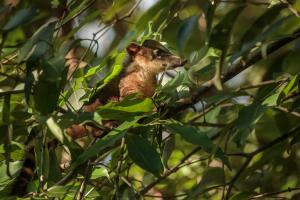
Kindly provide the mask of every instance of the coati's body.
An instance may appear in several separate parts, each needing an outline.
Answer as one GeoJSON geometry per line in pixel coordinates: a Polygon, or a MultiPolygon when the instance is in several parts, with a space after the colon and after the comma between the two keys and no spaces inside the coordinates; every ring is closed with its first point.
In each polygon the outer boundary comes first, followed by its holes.
{"type": "MultiPolygon", "coordinates": [[[[157,81],[156,77],[160,72],[180,66],[184,65],[185,61],[171,53],[163,46],[159,43],[153,40],[146,40],[142,46],[132,43],[127,48],[128,57],[125,63],[124,69],[120,76],[111,81],[108,85],[92,98],[92,103],[84,106],[83,110],[86,112],[91,112],[95,111],[97,107],[106,103],[111,100],[114,101],[118,101],[131,94],[137,93],[145,97],[152,97],[155,91],[157,81]]],[[[88,134],[95,136],[102,136],[102,131],[89,126],[74,125],[67,129],[67,133],[74,138],[79,138],[88,134]]],[[[109,124],[105,125],[111,128],[109,124]]]]}
{"type": "Polygon", "coordinates": [[[127,48],[128,55],[127,59],[124,63],[124,69],[120,76],[111,81],[108,86],[103,89],[93,98],[93,102],[84,108],[85,111],[92,111],[96,109],[88,109],[94,107],[93,103],[98,104],[104,104],[111,99],[116,100],[124,98],[124,97],[134,93],[138,93],[145,97],[150,97],[154,94],[156,86],[156,77],[160,72],[180,66],[184,65],[185,61],[169,52],[166,48],[156,41],[152,40],[146,40],[142,46],[132,43],[127,48]]]}
{"type": "MultiPolygon", "coordinates": [[[[146,40],[142,46],[132,43],[127,47],[128,59],[120,76],[114,79],[105,87],[94,96],[89,104],[83,107],[83,112],[93,112],[100,106],[110,101],[118,101],[131,94],[138,93],[143,97],[150,97],[154,94],[156,86],[156,75],[161,72],[178,66],[182,66],[185,62],[179,57],[172,54],[164,47],[157,42],[152,40],[146,40]]],[[[19,196],[24,196],[26,192],[27,183],[33,178],[34,160],[32,153],[28,153],[29,156],[25,159],[22,171],[15,184],[13,193],[19,196]],[[32,162],[26,162],[27,159],[32,162]],[[26,163],[30,163],[30,165],[26,165],[26,163]]],[[[93,127],[90,125],[73,125],[65,131],[73,138],[79,138],[88,134],[91,134],[95,136],[102,136],[103,131],[93,127]]],[[[103,122],[108,127],[110,126],[109,122],[103,122]]]]}

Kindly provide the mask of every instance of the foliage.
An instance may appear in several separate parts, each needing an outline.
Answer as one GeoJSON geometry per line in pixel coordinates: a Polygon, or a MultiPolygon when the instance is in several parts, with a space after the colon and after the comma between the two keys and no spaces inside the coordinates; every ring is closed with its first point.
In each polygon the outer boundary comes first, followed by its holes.
{"type": "Polygon", "coordinates": [[[300,73],[299,61],[300,33],[300,21],[298,17],[300,1],[258,1],[160,0],[156,1],[98,0],[73,0],[31,1],[4,0],[0,7],[1,36],[0,41],[0,143],[0,197],[15,199],[14,188],[27,150],[34,145],[35,165],[34,175],[28,185],[25,197],[36,199],[213,199],[235,200],[275,198],[279,196],[291,199],[299,199],[300,193],[299,163],[300,73]],[[120,75],[123,61],[126,56],[125,47],[132,41],[140,43],[147,39],[157,39],[175,53],[187,59],[189,63],[181,70],[172,70],[162,75],[153,98],[141,99],[131,95],[120,102],[110,102],[91,113],[81,112],[83,105],[120,75]],[[90,135],[76,140],[67,135],[65,130],[73,124],[90,124],[99,128],[105,128],[104,122],[111,120],[119,125],[97,138],[90,135]],[[48,144],[55,139],[60,143],[54,148],[48,144]],[[150,2],[154,3],[150,8],[141,9],[150,2]],[[88,31],[92,23],[99,25],[88,31]],[[86,35],[80,36],[82,29],[86,35]]]}

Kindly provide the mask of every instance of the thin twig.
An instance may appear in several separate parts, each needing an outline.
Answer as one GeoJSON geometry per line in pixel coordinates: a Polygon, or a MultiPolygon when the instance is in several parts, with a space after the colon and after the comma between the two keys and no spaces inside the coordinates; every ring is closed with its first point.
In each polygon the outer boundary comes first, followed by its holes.
{"type": "Polygon", "coordinates": [[[294,98],[296,98],[300,96],[300,92],[294,92],[290,94],[285,97],[282,98],[280,102],[282,103],[294,98]]]}
{"type": "Polygon", "coordinates": [[[84,193],[86,186],[88,178],[89,179],[91,172],[89,171],[91,171],[90,167],[91,169],[90,161],[89,161],[87,166],[86,167],[84,174],[85,175],[81,183],[78,191],[76,196],[76,200],[82,200],[84,197],[84,193]]]}
{"type": "Polygon", "coordinates": [[[290,111],[286,108],[281,106],[277,106],[273,109],[275,109],[279,111],[287,113],[299,118],[300,118],[300,113],[294,111],[290,111]]]}
{"type": "Polygon", "coordinates": [[[73,16],[69,19],[64,22],[61,23],[60,26],[59,26],[54,30],[58,30],[63,26],[73,20],[89,8],[97,1],[95,0],[93,0],[89,2],[83,9],[78,12],[73,16]]]}
{"type": "Polygon", "coordinates": [[[143,196],[148,197],[156,198],[167,199],[175,199],[179,197],[184,197],[189,195],[184,193],[183,194],[171,195],[154,195],[146,194],[143,196]]]}
{"type": "Polygon", "coordinates": [[[121,141],[120,152],[120,157],[117,164],[116,170],[115,181],[114,179],[115,183],[115,199],[119,200],[119,181],[120,175],[122,164],[124,154],[125,146],[125,140],[123,137],[121,141]]]}
{"type": "Polygon", "coordinates": [[[233,188],[234,184],[240,176],[250,163],[250,162],[252,159],[252,157],[248,157],[242,166],[231,180],[228,187],[225,198],[225,200],[229,200],[231,193],[231,192],[233,188]]]}
{"type": "Polygon", "coordinates": [[[188,154],[182,158],[178,164],[169,170],[162,176],[157,179],[151,183],[149,184],[138,193],[138,196],[143,196],[145,194],[152,188],[163,180],[167,178],[170,175],[174,173],[180,169],[181,165],[185,163],[186,159],[187,160],[198,151],[201,150],[201,147],[197,147],[188,154]]]}
{"type": "Polygon", "coordinates": [[[269,6],[270,4],[270,3],[262,1],[252,1],[248,0],[244,1],[246,0],[240,1],[242,0],[220,0],[221,3],[225,3],[240,4],[249,4],[258,5],[269,6]]]}
{"type": "Polygon", "coordinates": [[[287,0],[280,0],[281,3],[285,5],[286,5],[286,6],[290,11],[291,13],[295,15],[295,16],[299,18],[299,14],[297,10],[294,8],[293,9],[293,5],[287,0]]]}
{"type": "Polygon", "coordinates": [[[193,122],[192,124],[197,126],[210,127],[222,128],[227,126],[230,124],[218,123],[204,122],[193,122]]]}
{"type": "Polygon", "coordinates": [[[251,156],[255,156],[255,155],[264,151],[267,149],[271,148],[271,147],[284,141],[298,132],[299,132],[300,128],[300,126],[298,126],[292,129],[288,132],[277,138],[271,142],[264,146],[258,149],[251,153],[250,154],[251,156]]]}
{"type": "Polygon", "coordinates": [[[290,137],[299,132],[300,128],[300,124],[299,126],[293,128],[288,132],[277,138],[272,141],[264,146],[261,147],[250,153],[246,154],[238,154],[246,157],[246,160],[242,166],[234,176],[229,183],[229,184],[225,198],[225,200],[228,200],[231,196],[231,192],[235,183],[244,171],[247,168],[254,156],[282,142],[283,142],[290,137]]]}
{"type": "Polygon", "coordinates": [[[269,80],[261,82],[257,84],[244,86],[241,87],[236,90],[237,92],[245,90],[260,88],[264,86],[273,85],[273,84],[277,84],[281,83],[286,82],[289,80],[285,78],[286,79],[274,80],[269,80]]]}
{"type": "Polygon", "coordinates": [[[295,187],[297,188],[289,188],[284,190],[273,192],[265,193],[257,195],[254,196],[249,198],[249,200],[254,199],[259,199],[265,197],[269,197],[274,196],[280,194],[281,194],[289,192],[296,191],[300,190],[300,187],[295,187]]]}

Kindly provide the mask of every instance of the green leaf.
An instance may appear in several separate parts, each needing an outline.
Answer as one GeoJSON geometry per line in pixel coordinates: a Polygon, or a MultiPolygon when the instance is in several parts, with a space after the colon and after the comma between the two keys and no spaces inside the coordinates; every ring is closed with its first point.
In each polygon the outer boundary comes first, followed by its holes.
{"type": "Polygon", "coordinates": [[[147,26],[149,21],[154,21],[160,13],[161,12],[165,9],[169,7],[177,1],[171,0],[161,0],[163,1],[159,1],[146,12],[141,16],[136,24],[136,28],[135,28],[137,32],[138,33],[144,30],[146,26],[147,26]]]}
{"type": "Polygon", "coordinates": [[[242,57],[247,57],[249,52],[254,49],[261,44],[267,40],[270,36],[275,34],[278,33],[278,28],[279,30],[280,26],[284,24],[291,16],[286,16],[288,17],[281,18],[277,20],[268,26],[266,30],[250,41],[246,43],[242,43],[242,48],[232,55],[229,61],[231,63],[235,62],[236,60],[241,58],[242,57]]]}
{"type": "Polygon", "coordinates": [[[159,176],[163,170],[163,166],[159,155],[156,150],[150,142],[146,139],[140,136],[134,134],[130,134],[126,136],[126,141],[128,152],[129,157],[139,166],[145,170],[157,176],[159,176]]]}
{"type": "Polygon", "coordinates": [[[109,178],[109,174],[107,169],[103,167],[99,168],[100,167],[95,167],[92,172],[90,179],[92,180],[100,178],[105,177],[109,178]]]}
{"type": "Polygon", "coordinates": [[[183,52],[186,44],[189,39],[191,36],[194,29],[196,28],[198,20],[198,16],[192,16],[190,17],[184,21],[179,30],[177,37],[177,45],[180,52],[183,52]]]}
{"type": "Polygon", "coordinates": [[[98,72],[103,69],[104,65],[105,64],[99,64],[99,65],[89,68],[87,72],[85,73],[84,77],[87,78],[93,76],[98,72]]]}
{"type": "MultiPolygon", "coordinates": [[[[98,84],[96,91],[97,93],[100,90],[109,83],[115,78],[119,76],[123,69],[123,61],[125,58],[127,54],[125,53],[119,53],[117,57],[115,58],[113,66],[111,68],[111,72],[99,83],[98,84]]],[[[101,66],[100,66],[94,70],[98,71],[97,70],[101,69],[101,66]]],[[[92,73],[91,71],[90,73],[92,73]]]]}
{"type": "Polygon", "coordinates": [[[279,92],[276,93],[270,96],[264,100],[263,105],[267,106],[272,107],[277,105],[280,97],[281,95],[281,93],[279,92]]]}
{"type": "Polygon", "coordinates": [[[46,115],[51,113],[56,109],[60,92],[63,88],[64,85],[66,81],[67,72],[67,68],[65,66],[65,61],[63,57],[56,57],[51,59],[43,64],[43,71],[39,78],[35,88],[34,95],[34,100],[36,109],[40,111],[42,114],[46,115]]]}
{"type": "Polygon", "coordinates": [[[182,86],[191,86],[192,84],[192,83],[189,78],[188,75],[187,71],[184,70],[184,71],[177,73],[176,76],[166,83],[160,90],[160,92],[166,93],[170,95],[172,93],[176,90],[177,87],[182,86]]]}
{"type": "Polygon", "coordinates": [[[272,107],[278,105],[278,104],[280,100],[284,95],[283,91],[285,87],[285,85],[281,85],[278,89],[276,89],[275,93],[271,95],[264,100],[262,104],[263,105],[270,107],[272,107]]]}
{"type": "Polygon", "coordinates": [[[49,163],[50,161],[49,170],[48,181],[52,183],[54,183],[58,181],[62,178],[62,175],[60,167],[59,168],[60,161],[55,152],[56,151],[49,151],[49,160],[50,158],[49,163]]]}
{"type": "Polygon", "coordinates": [[[256,102],[252,104],[253,105],[243,107],[239,112],[237,120],[235,122],[235,126],[237,130],[237,132],[234,138],[235,142],[240,146],[244,144],[248,136],[255,126],[258,121],[266,111],[269,108],[256,102]]]}
{"type": "Polygon", "coordinates": [[[245,6],[239,6],[229,11],[222,19],[214,28],[212,31],[210,39],[210,46],[211,46],[218,49],[223,50],[227,49],[230,41],[231,31],[235,23],[236,19],[243,10],[245,6]]]}
{"type": "Polygon", "coordinates": [[[105,21],[109,21],[110,20],[114,17],[121,11],[126,7],[126,4],[130,3],[130,0],[129,1],[127,0],[117,0],[119,1],[115,1],[110,8],[107,9],[103,15],[103,19],[101,20],[105,21]]]}
{"type": "Polygon", "coordinates": [[[65,139],[66,139],[63,132],[56,122],[54,121],[53,117],[50,117],[46,122],[47,125],[50,130],[50,131],[54,136],[57,139],[63,144],[67,143],[66,142],[65,139]]]}
{"type": "Polygon", "coordinates": [[[174,135],[170,135],[166,140],[164,145],[162,157],[163,158],[163,162],[164,166],[168,166],[168,161],[175,147],[175,137],[174,135]]]}
{"type": "Polygon", "coordinates": [[[199,145],[206,152],[211,154],[215,154],[216,157],[220,159],[229,167],[230,165],[227,158],[224,153],[219,147],[212,143],[212,142],[206,134],[202,132],[198,129],[192,126],[186,125],[181,124],[177,122],[178,123],[170,123],[166,125],[167,128],[173,132],[176,133],[180,134],[181,137],[186,141],[195,145],[199,145]]]}
{"type": "Polygon", "coordinates": [[[63,18],[63,22],[60,24],[63,25],[73,19],[79,14],[77,13],[82,13],[82,11],[83,11],[90,7],[94,2],[89,0],[84,0],[82,1],[78,1],[81,3],[78,5],[76,5],[70,9],[70,13],[69,11],[68,14],[63,18]]]}
{"type": "MultiPolygon", "coordinates": [[[[0,161],[0,185],[6,184],[11,181],[12,181],[10,177],[8,176],[6,172],[7,172],[7,166],[5,162],[6,161],[2,161],[1,163],[0,161]]],[[[19,171],[22,167],[22,162],[18,161],[14,162],[10,162],[9,164],[10,170],[11,175],[14,177],[16,177],[18,175],[19,171]]]]}
{"type": "Polygon", "coordinates": [[[299,74],[295,75],[291,81],[283,88],[283,92],[286,96],[287,95],[290,93],[298,90],[299,79],[299,75],[297,75],[299,74]]]}
{"type": "Polygon", "coordinates": [[[253,38],[257,37],[266,27],[270,26],[271,22],[274,21],[279,14],[281,10],[285,7],[283,4],[281,4],[267,9],[265,13],[258,17],[250,27],[244,34],[241,40],[241,44],[244,44],[249,41],[253,40],[253,38]]]}
{"type": "Polygon", "coordinates": [[[43,169],[43,178],[48,181],[49,171],[50,165],[49,152],[48,145],[44,145],[42,150],[43,152],[43,161],[42,165],[43,169]]]}
{"type": "Polygon", "coordinates": [[[104,149],[112,146],[119,140],[124,137],[125,134],[127,130],[136,124],[139,119],[141,119],[141,117],[136,117],[134,118],[124,122],[116,128],[111,131],[103,138],[94,143],[92,146],[87,148],[84,152],[80,154],[74,162],[72,166],[74,168],[82,164],[91,158],[95,156],[104,149]]]}
{"type": "Polygon", "coordinates": [[[55,19],[51,19],[53,20],[50,20],[39,28],[34,34],[25,44],[19,51],[18,60],[20,62],[29,58],[34,59],[40,58],[41,57],[48,52],[51,48],[50,44],[52,44],[53,32],[54,34],[55,27],[57,20],[55,19]]]}
{"type": "Polygon", "coordinates": [[[25,8],[20,10],[16,12],[16,14],[12,16],[4,26],[1,30],[5,32],[10,31],[14,29],[19,26],[24,24],[31,20],[37,14],[37,10],[33,7],[29,7],[31,8],[25,8]]]}
{"type": "Polygon", "coordinates": [[[139,98],[131,98],[134,96],[129,96],[120,102],[111,102],[105,105],[100,107],[97,109],[97,113],[101,116],[101,118],[108,120],[108,119],[112,120],[123,120],[123,121],[131,117],[144,114],[145,113],[152,112],[155,107],[153,103],[152,99],[148,98],[143,99],[139,98]]]}
{"type": "MultiPolygon", "coordinates": [[[[55,186],[51,187],[51,188],[48,192],[49,197],[58,198],[64,197],[68,197],[70,198],[75,196],[73,195],[76,195],[76,191],[78,190],[76,186],[72,185],[68,185],[64,186],[55,186]]],[[[69,199],[67,198],[65,198],[67,199],[69,199]]]]}
{"type": "Polygon", "coordinates": [[[197,84],[199,85],[205,82],[210,80],[214,77],[216,69],[216,68],[214,63],[209,64],[205,66],[201,66],[203,65],[200,63],[191,67],[189,71],[189,75],[190,75],[192,80],[197,84]]]}

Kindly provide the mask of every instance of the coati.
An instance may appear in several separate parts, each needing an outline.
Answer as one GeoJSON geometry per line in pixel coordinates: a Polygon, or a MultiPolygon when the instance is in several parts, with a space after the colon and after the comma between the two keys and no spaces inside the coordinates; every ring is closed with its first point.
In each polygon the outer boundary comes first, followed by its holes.
{"type": "MultiPolygon", "coordinates": [[[[145,97],[150,97],[154,94],[156,86],[156,77],[159,73],[168,69],[172,69],[179,66],[183,66],[187,61],[173,54],[158,42],[154,40],[146,40],[141,46],[132,42],[126,49],[128,54],[128,60],[126,60],[123,72],[115,79],[111,81],[111,83],[92,98],[92,103],[84,106],[83,110],[86,112],[90,112],[95,111],[97,107],[106,103],[110,100],[120,100],[131,94],[138,93],[145,97]]],[[[90,134],[97,137],[102,134],[101,130],[92,127],[87,125],[83,126],[77,125],[72,125],[66,132],[74,138],[79,138],[88,134],[90,134]]]]}
{"type": "MultiPolygon", "coordinates": [[[[154,40],[147,40],[141,45],[132,42],[126,49],[128,54],[128,59],[124,64],[124,68],[120,75],[112,81],[92,98],[89,104],[85,105],[83,108],[83,112],[91,112],[95,111],[97,107],[103,105],[111,100],[118,101],[131,94],[138,93],[143,97],[150,97],[154,94],[156,86],[156,77],[160,72],[180,66],[184,65],[186,61],[177,56],[176,56],[158,42],[154,40]]],[[[26,191],[27,183],[29,183],[34,174],[35,160],[33,154],[33,148],[27,152],[28,156],[26,157],[20,174],[12,188],[13,189],[12,194],[20,196],[26,196],[26,191]]],[[[79,138],[91,134],[94,136],[99,137],[103,132],[97,128],[87,125],[78,125],[74,124],[65,131],[73,138],[79,138]]]]}

